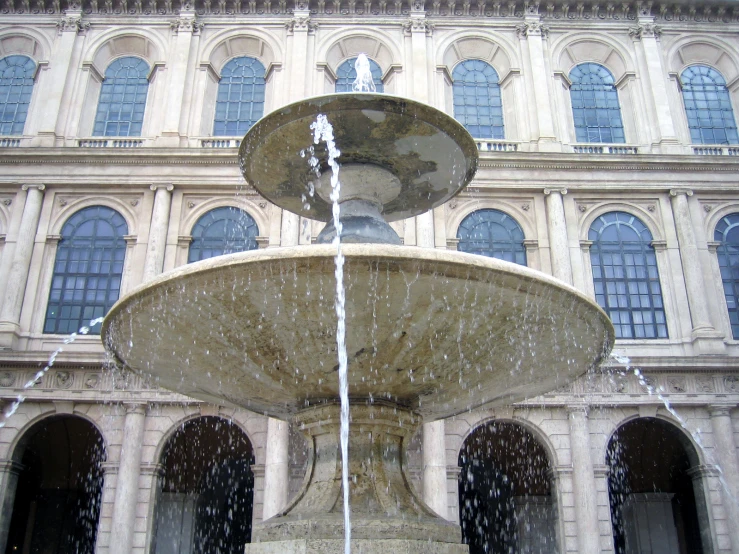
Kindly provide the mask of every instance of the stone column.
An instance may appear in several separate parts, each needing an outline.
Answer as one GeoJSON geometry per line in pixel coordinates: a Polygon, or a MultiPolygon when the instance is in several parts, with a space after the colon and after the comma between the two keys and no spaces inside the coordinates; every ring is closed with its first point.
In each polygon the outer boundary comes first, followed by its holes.
{"type": "Polygon", "coordinates": [[[549,237],[550,253],[553,276],[567,283],[572,285],[572,269],[568,241],[564,206],[562,196],[568,193],[566,188],[552,189],[546,188],[544,192],[546,200],[547,221],[549,237]]]}
{"type": "Polygon", "coordinates": [[[180,146],[180,124],[183,113],[183,103],[188,75],[192,80],[189,61],[193,35],[199,34],[204,24],[197,21],[194,9],[183,7],[177,19],[173,20],[170,24],[173,35],[168,60],[166,98],[162,132],[159,141],[162,145],[171,146],[180,146]]]}
{"type": "Polygon", "coordinates": [[[731,541],[731,552],[739,552],[739,508],[737,504],[739,497],[739,460],[736,445],[734,441],[734,434],[730,412],[733,405],[712,405],[708,407],[714,439],[716,461],[721,469],[723,502],[727,515],[727,521],[729,525],[728,533],[731,541]]]}
{"type": "Polygon", "coordinates": [[[308,80],[309,75],[308,70],[309,34],[315,31],[317,25],[310,19],[310,12],[306,3],[300,7],[298,2],[291,18],[285,25],[290,49],[292,53],[290,65],[288,67],[288,77],[289,87],[288,94],[289,101],[297,101],[306,97],[311,89],[308,80]]]}
{"type": "Polygon", "coordinates": [[[582,405],[568,406],[570,425],[571,454],[573,469],[573,487],[575,511],[577,520],[578,552],[582,554],[590,554],[600,552],[600,541],[597,508],[597,493],[594,474],[594,470],[591,457],[589,425],[587,406],[582,405]]]}
{"type": "Polygon", "coordinates": [[[423,499],[428,506],[444,519],[448,519],[447,492],[447,480],[445,434],[445,427],[443,419],[423,424],[423,499]]]}
{"type": "Polygon", "coordinates": [[[520,40],[525,41],[523,50],[528,52],[528,61],[530,65],[533,84],[535,117],[537,122],[538,133],[533,138],[539,142],[539,149],[552,151],[559,148],[555,145],[556,139],[554,128],[554,121],[550,99],[550,73],[547,69],[544,50],[544,39],[548,34],[549,28],[541,23],[541,17],[538,13],[538,8],[532,5],[530,10],[526,13],[524,23],[515,27],[520,40]]]}
{"type": "Polygon", "coordinates": [[[693,191],[689,189],[672,189],[670,192],[672,209],[677,233],[681,262],[686,286],[692,324],[693,338],[709,336],[721,340],[711,321],[706,294],[706,286],[703,276],[697,242],[687,198],[693,195],[693,191]]]}
{"type": "Polygon", "coordinates": [[[145,419],[145,404],[127,404],[123,432],[121,451],[114,499],[109,554],[130,554],[132,551],[141,466],[141,458],[145,419]]]}
{"type": "Polygon", "coordinates": [[[0,507],[0,552],[5,552],[6,550],[9,531],[14,504],[17,485],[19,476],[23,468],[21,464],[11,460],[2,460],[0,463],[0,494],[2,495],[0,507]]]}
{"type": "Polygon", "coordinates": [[[663,64],[658,40],[661,35],[661,28],[655,24],[655,19],[651,14],[651,8],[646,5],[640,8],[636,26],[629,28],[629,34],[635,42],[640,64],[640,74],[648,88],[647,93],[648,101],[651,105],[657,127],[657,139],[664,152],[675,152],[680,151],[669,103],[666,78],[667,74],[663,64]]]}
{"type": "Polygon", "coordinates": [[[169,224],[170,210],[172,197],[173,185],[151,185],[150,189],[155,192],[155,196],[150,227],[145,261],[142,282],[146,282],[158,275],[162,273],[166,246],[167,233],[169,224]]]}
{"type": "Polygon", "coordinates": [[[289,492],[289,426],[287,422],[269,417],[267,429],[266,460],[264,468],[264,488],[263,511],[262,519],[266,520],[279,513],[287,504],[289,492]]]}
{"type": "Polygon", "coordinates": [[[44,98],[40,105],[38,138],[41,146],[55,146],[55,140],[57,136],[57,128],[63,96],[70,73],[71,61],[73,56],[75,43],[78,33],[83,32],[89,27],[89,23],[83,23],[81,7],[67,9],[63,17],[56,23],[58,32],[53,48],[48,68],[45,72],[43,93],[38,97],[44,98]]]}
{"type": "Polygon", "coordinates": [[[22,188],[27,194],[20,225],[12,262],[4,291],[2,307],[0,311],[0,346],[13,346],[14,338],[19,330],[22,305],[27,281],[29,274],[30,263],[44,196],[45,185],[23,185],[22,188]]]}
{"type": "Polygon", "coordinates": [[[688,476],[692,479],[693,490],[696,503],[696,507],[700,534],[703,552],[707,554],[714,554],[714,537],[716,534],[712,511],[714,501],[712,497],[715,490],[710,481],[716,481],[719,473],[714,466],[708,465],[702,465],[690,468],[687,472],[688,476]]]}

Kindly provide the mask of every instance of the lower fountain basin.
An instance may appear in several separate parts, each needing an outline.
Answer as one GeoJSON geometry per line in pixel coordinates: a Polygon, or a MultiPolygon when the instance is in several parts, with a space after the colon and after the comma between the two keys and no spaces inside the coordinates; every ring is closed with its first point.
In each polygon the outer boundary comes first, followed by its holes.
{"type": "MultiPolygon", "coordinates": [[[[416,412],[425,420],[450,416],[483,405],[507,404],[554,390],[583,374],[608,354],[615,335],[607,315],[591,300],[568,285],[535,270],[490,258],[456,252],[393,245],[347,244],[341,247],[346,259],[345,270],[349,391],[357,399],[386,399],[416,412]]],[[[234,405],[285,419],[308,405],[338,398],[334,263],[335,245],[317,245],[251,251],[209,259],[173,270],[127,294],[111,310],[103,323],[102,336],[107,349],[128,368],[157,376],[161,386],[209,402],[234,405]]]]}

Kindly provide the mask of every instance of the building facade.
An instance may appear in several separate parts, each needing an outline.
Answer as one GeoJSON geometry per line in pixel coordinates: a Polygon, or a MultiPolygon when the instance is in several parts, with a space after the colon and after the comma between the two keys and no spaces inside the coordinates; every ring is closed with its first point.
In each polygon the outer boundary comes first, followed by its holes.
{"type": "Polygon", "coordinates": [[[121,294],[169,269],[225,252],[310,244],[322,225],[282,211],[261,198],[240,176],[235,151],[244,132],[262,115],[293,101],[350,87],[354,57],[367,53],[378,91],[429,103],[462,121],[477,141],[481,165],[472,186],[445,205],[393,226],[406,244],[500,257],[556,276],[599,301],[616,325],[618,357],[570,386],[509,407],[478,410],[424,426],[409,448],[408,465],[418,494],[443,517],[460,522],[471,552],[739,553],[739,182],[739,8],[727,1],[520,1],[294,0],[98,1],[7,0],[0,10],[0,400],[9,414],[0,430],[0,550],[9,552],[204,553],[243,551],[252,523],[275,514],[299,488],[305,469],[305,445],[290,425],[251,412],[202,403],[162,389],[148,377],[128,374],[108,365],[96,326],[68,337],[107,310],[121,294]]]}

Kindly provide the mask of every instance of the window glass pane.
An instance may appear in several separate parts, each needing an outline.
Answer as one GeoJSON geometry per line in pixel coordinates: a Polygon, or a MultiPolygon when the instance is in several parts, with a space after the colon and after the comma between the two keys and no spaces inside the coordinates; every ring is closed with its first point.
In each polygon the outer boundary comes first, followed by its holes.
{"type": "Polygon", "coordinates": [[[614,325],[617,338],[667,338],[667,331],[656,260],[651,242],[651,233],[639,219],[625,212],[610,212],[599,217],[591,226],[588,237],[593,242],[590,251],[596,300],[609,315],[614,325]],[[598,292],[604,290],[610,293],[603,295],[598,292]]]}
{"type": "Polygon", "coordinates": [[[93,128],[93,136],[140,136],[149,84],[148,77],[150,68],[144,60],[136,57],[124,57],[113,61],[108,67],[105,73],[105,78],[102,84],[97,111],[93,128]]]}
{"type": "Polygon", "coordinates": [[[265,69],[261,62],[255,58],[249,57],[241,57],[230,60],[221,71],[221,79],[218,86],[213,132],[213,136],[241,136],[263,115],[263,103],[265,95],[265,69]]]}
{"type": "MultiPolygon", "coordinates": [[[[335,92],[353,92],[353,84],[357,76],[355,65],[356,57],[345,61],[338,67],[336,72],[337,78],[335,85],[335,92]]],[[[384,85],[382,81],[383,72],[380,66],[373,60],[369,58],[370,69],[376,92],[384,93],[384,85]]]]}
{"type": "Polygon", "coordinates": [[[574,67],[569,76],[572,83],[570,91],[576,138],[576,142],[603,143],[624,143],[625,139],[617,90],[614,84],[614,79],[611,73],[603,66],[593,63],[584,63],[574,67]]]}
{"type": "Polygon", "coordinates": [[[32,94],[36,64],[29,57],[21,55],[11,55],[0,60],[0,135],[22,135],[32,94]]]}
{"type": "Polygon", "coordinates": [[[221,207],[210,211],[203,215],[194,225],[192,231],[192,241],[189,248],[188,263],[194,262],[220,255],[258,249],[256,238],[259,233],[255,220],[246,212],[234,207],[221,207]]]}
{"type": "Polygon", "coordinates": [[[515,220],[503,212],[491,209],[483,209],[472,213],[463,220],[458,229],[457,234],[459,241],[458,250],[464,252],[487,256],[509,261],[523,265],[527,265],[523,230],[515,220]]]}
{"type": "Polygon", "coordinates": [[[717,253],[732,332],[733,339],[739,339],[739,217],[739,213],[735,213],[726,216],[720,220],[716,227],[714,235],[714,241],[719,243],[717,253]]]}
{"type": "Polygon", "coordinates": [[[684,70],[680,77],[681,81],[684,104],[692,142],[698,144],[739,144],[739,137],[728,90],[724,78],[719,72],[710,67],[702,65],[693,65],[684,70]]]}
{"type": "Polygon", "coordinates": [[[475,138],[496,139],[505,139],[502,104],[498,74],[492,66],[480,60],[465,60],[457,65],[452,73],[453,83],[453,94],[454,116],[475,138]]]}
{"type": "MultiPolygon", "coordinates": [[[[104,206],[92,206],[74,213],[63,226],[57,252],[43,333],[69,334],[77,331],[96,317],[88,314],[105,314],[118,299],[123,263],[113,265],[104,261],[114,259],[123,260],[126,248],[125,237],[128,233],[127,225],[123,217],[116,211],[104,206]]],[[[99,333],[100,326],[96,325],[90,332],[99,333]]]]}

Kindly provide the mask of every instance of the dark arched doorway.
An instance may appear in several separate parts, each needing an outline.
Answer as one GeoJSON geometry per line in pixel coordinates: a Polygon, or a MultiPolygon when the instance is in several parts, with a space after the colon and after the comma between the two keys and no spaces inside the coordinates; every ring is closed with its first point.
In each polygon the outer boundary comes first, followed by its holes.
{"type": "Polygon", "coordinates": [[[157,504],[154,554],[242,554],[246,543],[250,542],[253,504],[253,476],[251,468],[254,454],[249,439],[237,425],[225,419],[209,416],[191,420],[182,425],[167,442],[162,455],[163,472],[160,496],[157,504]]]}
{"type": "Polygon", "coordinates": [[[104,440],[96,427],[86,420],[76,416],[66,415],[48,418],[34,425],[21,440],[14,457],[23,466],[18,481],[10,526],[6,553],[53,554],[94,554],[100,510],[103,476],[101,465],[105,458],[104,440]]]}
{"type": "Polygon", "coordinates": [[[609,443],[607,453],[609,494],[616,554],[638,554],[646,551],[673,552],[677,554],[704,554],[699,519],[699,509],[694,491],[695,482],[688,471],[697,464],[697,454],[686,436],[673,424],[654,418],[642,418],[626,423],[615,432],[609,443]],[[654,551],[654,545],[660,548],[654,551]]]}
{"type": "Polygon", "coordinates": [[[556,528],[557,512],[550,484],[550,462],[541,444],[523,426],[508,422],[489,422],[476,428],[466,439],[460,453],[459,502],[463,541],[470,549],[470,554],[551,554],[557,552],[556,528]]]}

